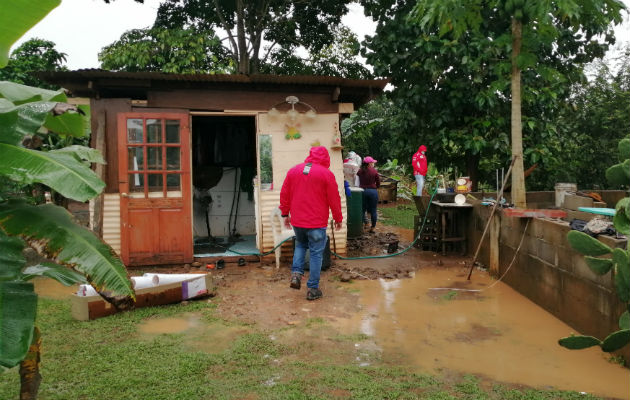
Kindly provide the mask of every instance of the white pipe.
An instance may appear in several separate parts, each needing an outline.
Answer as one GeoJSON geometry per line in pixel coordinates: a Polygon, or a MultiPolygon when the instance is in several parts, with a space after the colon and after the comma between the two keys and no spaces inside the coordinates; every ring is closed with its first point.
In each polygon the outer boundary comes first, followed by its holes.
{"type": "Polygon", "coordinates": [[[149,276],[144,276],[140,277],[132,277],[131,279],[133,284],[133,288],[136,290],[151,287],[157,286],[159,284],[159,280],[155,277],[149,276]]]}
{"type": "MultiPolygon", "coordinates": [[[[193,280],[205,276],[205,274],[164,274],[146,273],[140,277],[133,277],[131,278],[134,290],[136,290],[150,287],[154,287],[159,285],[193,280]]],[[[81,284],[76,294],[82,297],[93,296],[97,296],[98,292],[89,284],[81,284]]]]}
{"type": "Polygon", "coordinates": [[[172,283],[193,280],[205,276],[205,274],[165,274],[145,273],[142,277],[151,277],[157,279],[157,284],[159,285],[172,283]]]}

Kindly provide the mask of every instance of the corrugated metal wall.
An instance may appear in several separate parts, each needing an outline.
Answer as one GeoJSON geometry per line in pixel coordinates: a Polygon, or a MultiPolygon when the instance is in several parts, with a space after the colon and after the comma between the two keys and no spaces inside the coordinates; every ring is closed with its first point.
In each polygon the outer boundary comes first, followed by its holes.
{"type": "Polygon", "coordinates": [[[112,247],[119,257],[121,254],[121,230],[120,207],[120,198],[118,193],[108,193],[103,194],[104,198],[103,203],[103,240],[112,247]]]}

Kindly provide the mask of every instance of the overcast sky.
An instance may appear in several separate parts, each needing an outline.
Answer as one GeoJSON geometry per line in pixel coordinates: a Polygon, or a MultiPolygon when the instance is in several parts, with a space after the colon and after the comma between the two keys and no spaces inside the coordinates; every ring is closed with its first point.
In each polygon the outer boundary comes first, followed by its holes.
{"type": "MultiPolygon", "coordinates": [[[[87,68],[99,68],[98,52],[105,46],[110,44],[120,38],[121,34],[130,29],[147,27],[153,24],[160,0],[145,0],[143,5],[132,0],[113,0],[111,4],[105,4],[103,0],[62,0],[61,5],[55,9],[46,17],[19,40],[13,48],[26,40],[36,37],[55,42],[57,50],[67,55],[66,65],[72,70],[87,68]]],[[[359,6],[352,4],[350,14],[344,17],[343,23],[348,26],[362,39],[367,34],[373,34],[376,24],[364,16],[359,6]]],[[[618,42],[630,42],[630,22],[626,16],[625,24],[617,29],[618,42]]],[[[625,4],[630,8],[630,0],[624,0],[625,4]]]]}

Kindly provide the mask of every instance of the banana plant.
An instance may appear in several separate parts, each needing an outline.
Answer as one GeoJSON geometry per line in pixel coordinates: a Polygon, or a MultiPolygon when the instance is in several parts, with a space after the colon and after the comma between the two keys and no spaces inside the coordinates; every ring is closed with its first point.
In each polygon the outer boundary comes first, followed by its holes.
{"type": "MultiPolygon", "coordinates": [[[[582,232],[576,231],[570,231],[567,236],[568,241],[572,248],[585,256],[586,263],[593,272],[599,275],[604,275],[612,271],[614,275],[614,281],[617,295],[622,302],[626,303],[626,310],[619,319],[619,330],[608,335],[603,341],[591,336],[572,336],[563,338],[558,341],[560,345],[570,349],[582,349],[594,346],[600,346],[604,352],[612,352],[621,348],[630,343],[630,249],[626,250],[618,248],[613,249],[594,238],[582,232]]],[[[619,144],[618,149],[621,162],[609,168],[606,172],[606,176],[611,184],[619,186],[627,186],[630,181],[630,139],[622,139],[619,144]]],[[[613,221],[616,230],[625,235],[630,235],[630,198],[625,197],[616,204],[616,211],[613,221]]]]}
{"type": "MultiPolygon", "coordinates": [[[[32,205],[19,198],[0,202],[0,333],[0,368],[11,368],[20,364],[21,398],[35,398],[40,380],[38,364],[41,339],[35,326],[37,299],[31,279],[37,276],[46,276],[68,285],[80,282],[88,282],[107,300],[119,309],[127,309],[133,306],[134,292],[125,267],[111,248],[87,229],[78,225],[67,210],[53,204],[32,205]],[[54,262],[27,267],[22,252],[29,245],[42,256],[54,262]]],[[[102,156],[96,150],[81,146],[74,146],[48,151],[42,151],[32,147],[34,135],[51,132],[64,136],[82,137],[86,135],[86,117],[79,109],[68,105],[66,95],[61,91],[52,91],[0,81],[0,175],[21,185],[42,184],[70,199],[85,201],[98,195],[105,185],[90,168],[92,162],[104,163],[102,156]]]]}

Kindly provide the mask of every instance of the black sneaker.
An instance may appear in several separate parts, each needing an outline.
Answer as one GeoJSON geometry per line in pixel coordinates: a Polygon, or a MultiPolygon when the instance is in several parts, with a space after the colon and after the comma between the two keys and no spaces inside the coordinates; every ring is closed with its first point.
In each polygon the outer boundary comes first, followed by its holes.
{"type": "Polygon", "coordinates": [[[318,299],[322,297],[322,292],[320,289],[316,288],[308,288],[307,293],[306,299],[309,300],[314,300],[318,299]]]}
{"type": "Polygon", "coordinates": [[[302,275],[298,273],[292,273],[290,284],[290,288],[297,289],[299,290],[301,286],[301,283],[302,275]]]}

